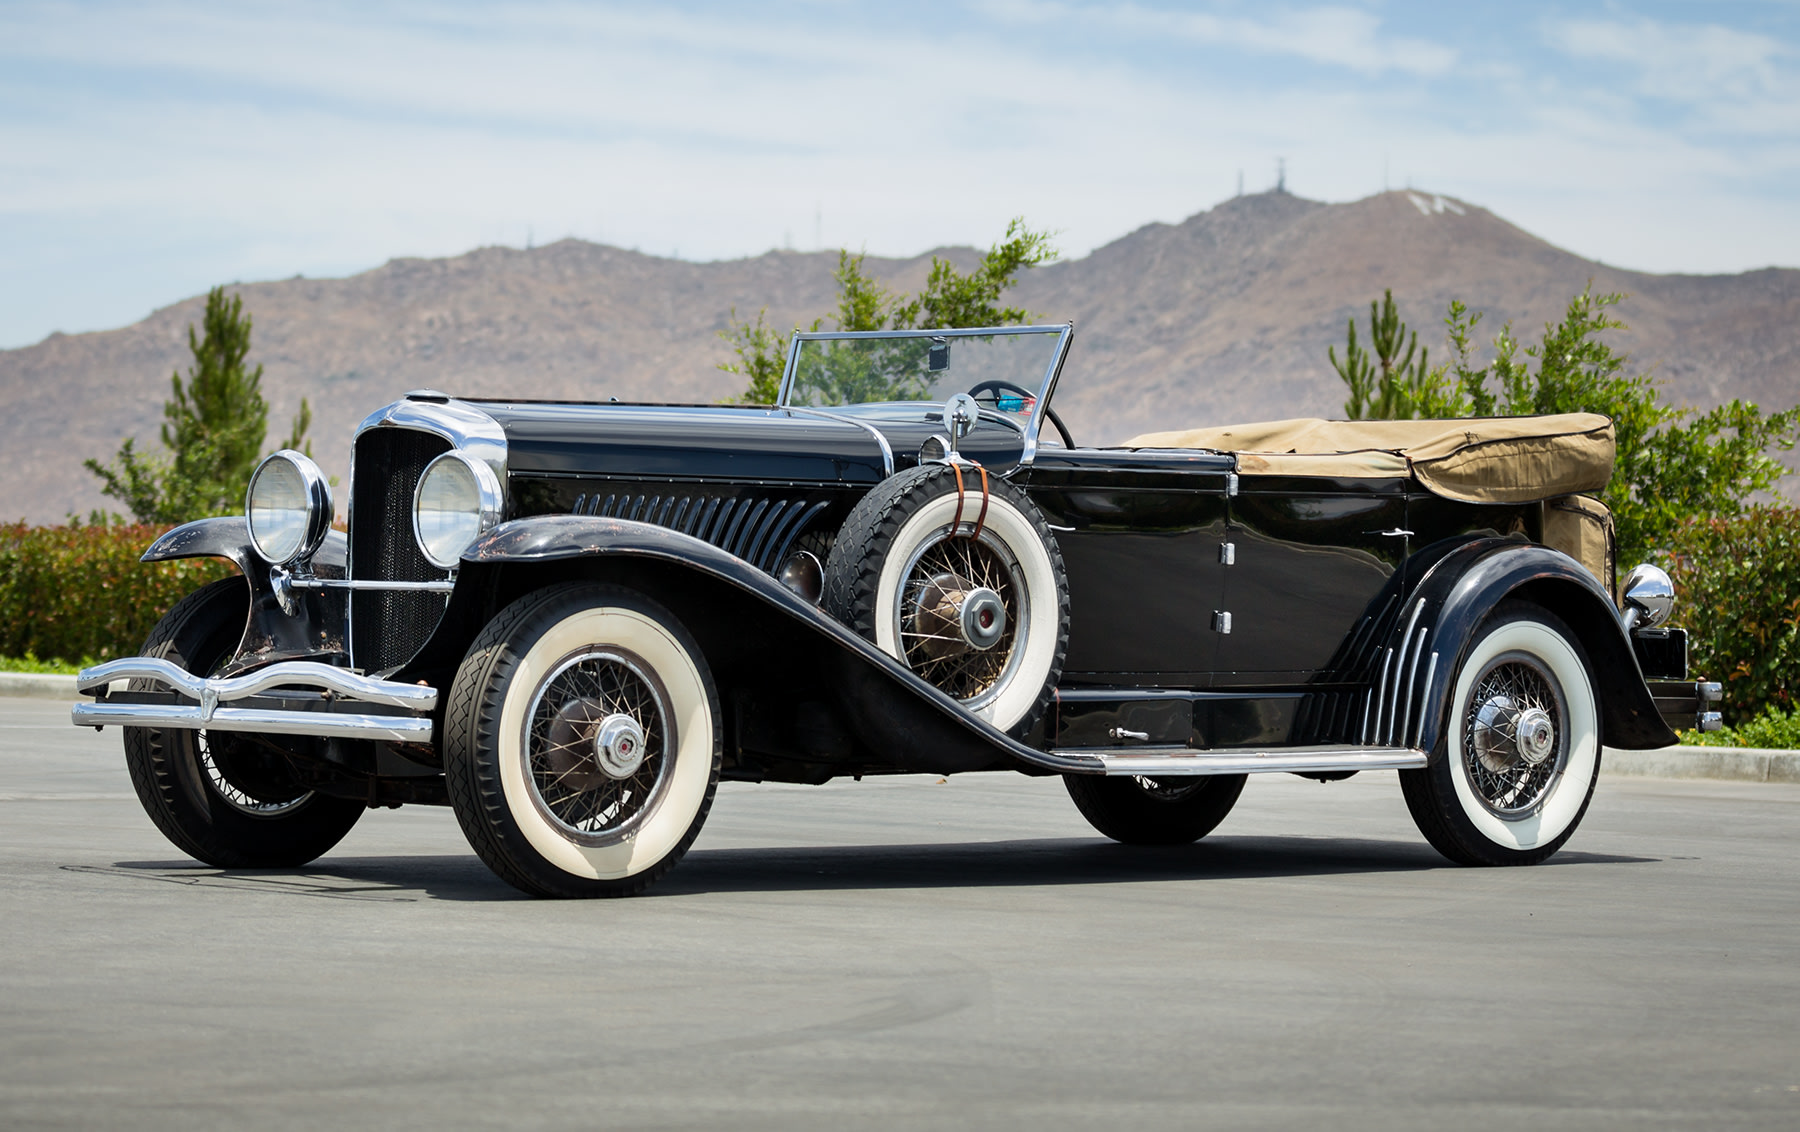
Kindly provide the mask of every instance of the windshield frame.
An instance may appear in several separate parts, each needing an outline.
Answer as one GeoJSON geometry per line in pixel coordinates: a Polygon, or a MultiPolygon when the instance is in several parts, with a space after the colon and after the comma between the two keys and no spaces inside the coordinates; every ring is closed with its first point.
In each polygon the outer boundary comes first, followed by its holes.
{"type": "MultiPolygon", "coordinates": [[[[805,342],[888,339],[947,339],[970,337],[1058,334],[1058,340],[1053,355],[1042,376],[1032,413],[1024,428],[1024,445],[1020,465],[1029,464],[1035,455],[1040,429],[1072,342],[1074,327],[1072,322],[1057,324],[950,329],[812,332],[795,331],[791,337],[776,406],[790,411],[811,410],[810,406],[793,406],[790,402],[800,352],[805,342]]],[[[827,411],[840,412],[855,406],[829,406],[827,411]]],[[[919,404],[939,404],[943,402],[924,401],[919,404]]]]}

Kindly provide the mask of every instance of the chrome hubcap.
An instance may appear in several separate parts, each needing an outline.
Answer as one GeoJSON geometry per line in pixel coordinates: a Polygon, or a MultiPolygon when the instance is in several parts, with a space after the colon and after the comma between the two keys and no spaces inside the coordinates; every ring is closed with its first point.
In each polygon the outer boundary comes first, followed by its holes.
{"type": "Polygon", "coordinates": [[[601,720],[594,732],[594,759],[605,776],[616,780],[630,778],[643,763],[645,748],[644,729],[628,714],[614,713],[601,720]]]}
{"type": "Polygon", "coordinates": [[[978,587],[966,592],[960,606],[959,627],[964,641],[972,648],[985,651],[997,645],[1004,635],[1006,626],[1006,610],[998,594],[985,587],[978,587]]]}

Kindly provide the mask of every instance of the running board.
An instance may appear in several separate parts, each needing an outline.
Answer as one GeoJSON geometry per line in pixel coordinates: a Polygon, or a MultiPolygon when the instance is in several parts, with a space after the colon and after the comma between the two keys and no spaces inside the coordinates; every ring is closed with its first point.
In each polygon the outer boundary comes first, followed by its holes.
{"type": "Polygon", "coordinates": [[[1389,746],[1335,746],[1202,750],[1185,747],[1145,747],[1129,748],[1056,749],[1051,753],[1060,759],[1079,760],[1088,773],[1155,777],[1280,772],[1304,773],[1419,768],[1427,765],[1427,753],[1413,748],[1389,746]]]}

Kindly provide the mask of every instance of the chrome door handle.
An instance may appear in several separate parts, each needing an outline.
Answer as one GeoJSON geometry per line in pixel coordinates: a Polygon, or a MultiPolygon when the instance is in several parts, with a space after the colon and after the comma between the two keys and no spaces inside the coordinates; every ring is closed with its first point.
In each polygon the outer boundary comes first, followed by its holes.
{"type": "Polygon", "coordinates": [[[1382,537],[1400,537],[1409,538],[1413,536],[1414,532],[1405,529],[1397,528],[1392,529],[1377,531],[1365,531],[1364,534],[1370,534],[1382,537]]]}

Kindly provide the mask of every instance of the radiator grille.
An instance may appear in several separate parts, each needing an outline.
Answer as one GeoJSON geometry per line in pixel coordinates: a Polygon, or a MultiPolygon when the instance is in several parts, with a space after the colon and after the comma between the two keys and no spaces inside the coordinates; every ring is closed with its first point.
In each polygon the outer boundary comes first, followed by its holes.
{"type": "MultiPolygon", "coordinates": [[[[449,574],[432,566],[420,551],[412,530],[412,497],[425,465],[452,446],[446,439],[411,429],[381,426],[364,433],[355,443],[349,535],[351,576],[357,579],[421,581],[446,579],[449,574]]],[[[357,592],[351,596],[351,650],[353,663],[368,672],[391,669],[407,661],[422,647],[442,617],[448,596],[429,592],[357,592]]]]}
{"type": "Polygon", "coordinates": [[[752,494],[659,494],[626,490],[580,495],[572,509],[575,514],[636,520],[667,527],[710,542],[764,570],[772,572],[796,538],[829,503],[807,498],[785,498],[752,494]]]}

